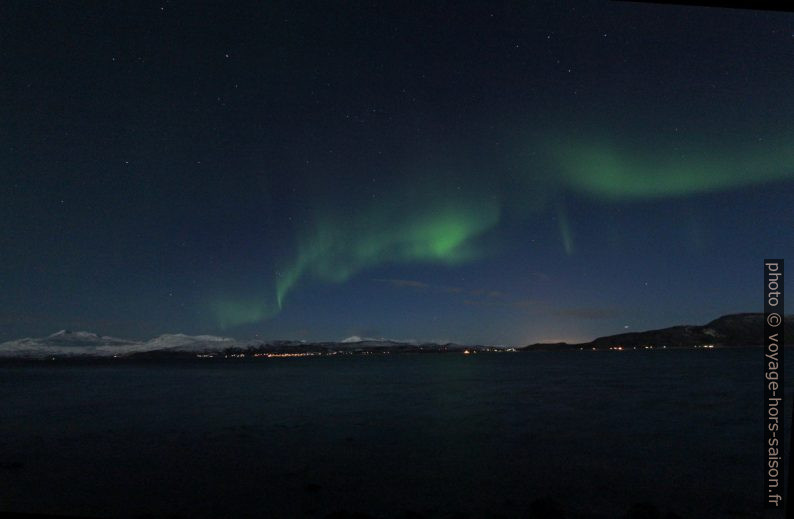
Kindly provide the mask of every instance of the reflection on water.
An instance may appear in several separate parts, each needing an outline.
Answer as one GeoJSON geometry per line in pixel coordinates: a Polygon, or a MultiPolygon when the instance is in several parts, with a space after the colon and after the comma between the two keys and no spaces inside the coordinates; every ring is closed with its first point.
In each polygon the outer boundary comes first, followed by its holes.
{"type": "Polygon", "coordinates": [[[35,364],[0,367],[0,503],[9,511],[97,515],[258,515],[322,517],[339,510],[358,511],[378,517],[400,517],[409,512],[435,518],[461,512],[471,517],[524,517],[533,500],[550,498],[576,516],[611,517],[625,512],[633,503],[647,502],[685,517],[751,517],[760,515],[762,394],[761,350],[743,350],[394,355],[390,356],[212,360],[172,363],[35,364]]]}

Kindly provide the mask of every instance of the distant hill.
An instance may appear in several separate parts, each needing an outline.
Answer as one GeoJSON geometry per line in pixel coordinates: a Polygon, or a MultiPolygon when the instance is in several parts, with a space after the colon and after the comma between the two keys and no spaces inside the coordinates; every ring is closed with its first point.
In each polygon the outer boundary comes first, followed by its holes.
{"type": "MultiPolygon", "coordinates": [[[[625,333],[597,338],[590,342],[573,344],[565,343],[538,343],[518,348],[522,351],[581,349],[601,349],[620,348],[629,349],[650,347],[657,348],[690,348],[707,346],[722,347],[761,346],[764,342],[764,315],[760,313],[741,313],[722,316],[704,325],[682,325],[649,331],[625,333]]],[[[789,315],[784,318],[786,344],[794,344],[794,315],[789,315]]]]}

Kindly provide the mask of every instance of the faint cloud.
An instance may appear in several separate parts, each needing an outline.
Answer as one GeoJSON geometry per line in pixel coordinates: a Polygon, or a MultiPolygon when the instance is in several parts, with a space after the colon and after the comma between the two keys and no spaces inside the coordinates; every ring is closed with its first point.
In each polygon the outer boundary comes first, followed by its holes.
{"type": "Polygon", "coordinates": [[[540,301],[528,299],[517,299],[504,295],[489,297],[486,294],[486,297],[478,299],[468,298],[464,299],[463,303],[470,306],[493,307],[498,307],[516,309],[542,308],[548,305],[547,303],[540,301]]]}
{"type": "Polygon", "coordinates": [[[397,288],[406,288],[424,291],[427,290],[444,293],[462,293],[467,291],[460,287],[441,285],[435,285],[415,280],[383,278],[376,278],[374,281],[385,283],[397,288]]]}
{"type": "Polygon", "coordinates": [[[429,284],[414,280],[394,279],[385,279],[379,278],[374,281],[382,282],[386,283],[398,288],[410,288],[423,290],[428,288],[431,286],[429,284]]]}
{"type": "MultiPolygon", "coordinates": [[[[479,289],[467,289],[459,287],[432,284],[416,280],[394,279],[375,279],[374,281],[385,283],[397,288],[430,292],[462,295],[461,303],[468,306],[502,308],[531,311],[535,313],[590,320],[613,319],[620,316],[619,309],[612,307],[558,307],[546,301],[524,298],[517,298],[505,292],[499,290],[479,289]]],[[[540,280],[550,280],[549,276],[541,272],[532,272],[533,276],[540,280]]]]}
{"type": "Polygon", "coordinates": [[[528,299],[514,298],[509,294],[499,290],[479,289],[470,289],[454,286],[431,284],[415,280],[393,279],[375,279],[374,281],[382,282],[398,288],[403,288],[440,293],[462,295],[462,303],[469,306],[497,307],[521,309],[533,307],[544,306],[544,302],[528,299]]]}
{"type": "Polygon", "coordinates": [[[546,304],[538,300],[525,299],[517,299],[512,302],[512,306],[515,308],[528,308],[542,306],[546,304]]]}
{"type": "Polygon", "coordinates": [[[614,308],[586,307],[573,307],[571,308],[558,308],[554,313],[561,316],[570,317],[581,319],[591,319],[595,320],[600,319],[611,319],[619,317],[620,313],[618,309],[614,308]]]}

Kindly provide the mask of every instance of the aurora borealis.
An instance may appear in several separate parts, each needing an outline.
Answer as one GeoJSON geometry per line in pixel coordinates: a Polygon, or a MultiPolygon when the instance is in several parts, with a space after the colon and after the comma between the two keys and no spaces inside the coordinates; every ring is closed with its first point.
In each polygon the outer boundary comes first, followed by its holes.
{"type": "Polygon", "coordinates": [[[465,6],[435,3],[407,12],[385,5],[325,6],[249,3],[207,6],[159,3],[83,8],[13,2],[2,7],[14,27],[3,35],[4,60],[0,211],[1,270],[0,339],[73,328],[130,337],[176,332],[252,337],[337,340],[352,335],[406,339],[513,344],[545,340],[578,340],[619,331],[705,321],[728,312],[756,311],[760,257],[785,257],[792,249],[794,185],[793,16],[788,13],[623,3],[548,3],[465,6]]]}
{"type": "Polygon", "coordinates": [[[578,146],[560,149],[557,153],[559,157],[558,165],[565,183],[571,188],[594,196],[619,200],[637,198],[659,198],[718,192],[753,185],[794,179],[794,139],[788,138],[772,146],[765,143],[738,143],[736,148],[715,146],[710,149],[692,150],[687,153],[664,147],[651,152],[638,152],[630,149],[618,150],[609,146],[578,146]]]}

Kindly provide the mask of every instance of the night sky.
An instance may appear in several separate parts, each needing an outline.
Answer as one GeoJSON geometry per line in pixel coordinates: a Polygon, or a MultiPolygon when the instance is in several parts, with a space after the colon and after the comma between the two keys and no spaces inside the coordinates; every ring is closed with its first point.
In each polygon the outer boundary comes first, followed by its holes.
{"type": "Polygon", "coordinates": [[[0,14],[0,340],[45,335],[64,328],[142,339],[166,332],[205,333],[239,338],[337,340],[352,336],[515,345],[537,341],[588,340],[596,336],[684,323],[701,324],[726,313],[762,310],[762,258],[794,256],[794,13],[599,2],[504,3],[438,2],[431,5],[228,2],[103,3],[3,1],[0,14]]]}

